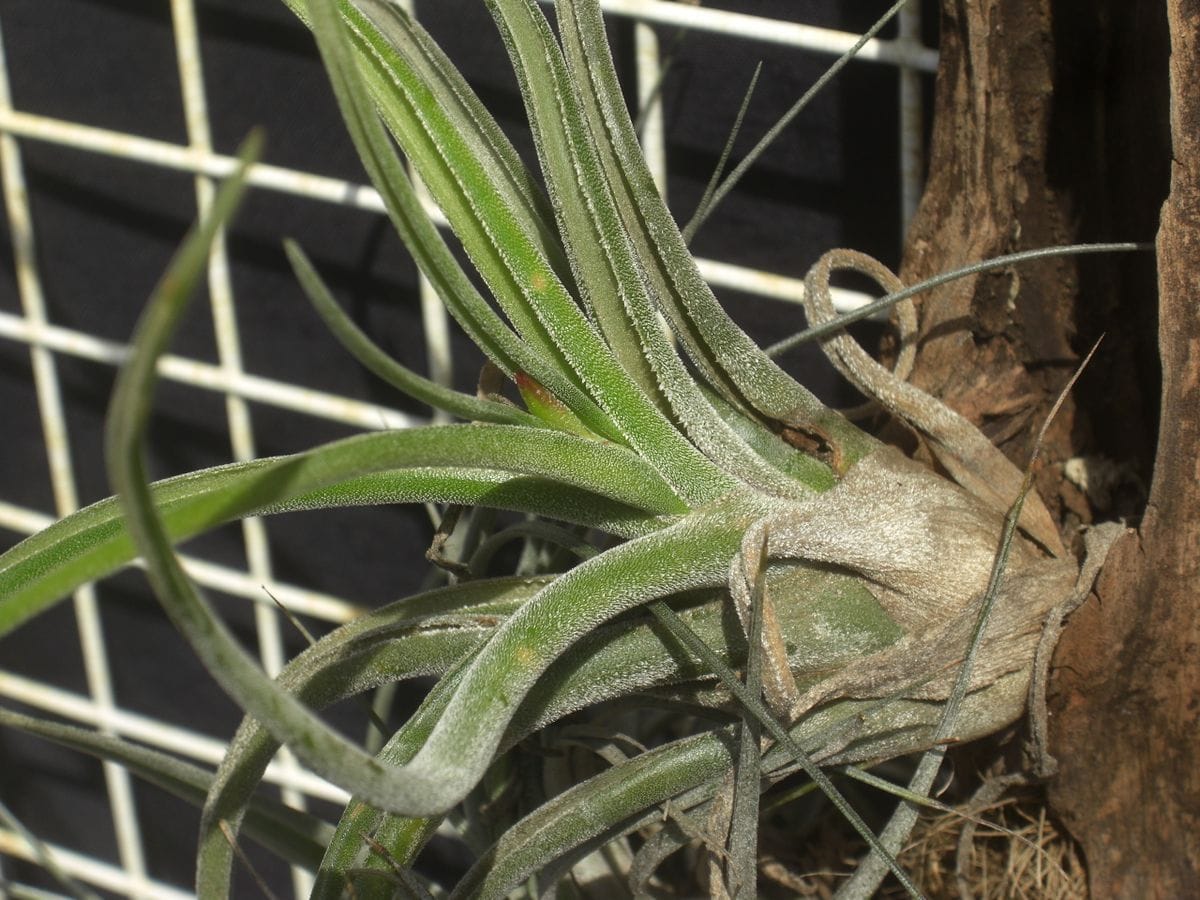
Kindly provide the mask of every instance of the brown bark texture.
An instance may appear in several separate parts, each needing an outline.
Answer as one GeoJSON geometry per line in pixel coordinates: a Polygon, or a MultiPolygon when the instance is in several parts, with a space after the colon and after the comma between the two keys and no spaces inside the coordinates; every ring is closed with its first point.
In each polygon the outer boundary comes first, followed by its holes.
{"type": "Polygon", "coordinates": [[[1064,765],[1050,796],[1085,849],[1093,897],[1179,898],[1200,896],[1200,653],[1200,86],[1200,1],[1168,0],[1172,151],[1170,190],[1158,232],[1159,348],[1162,368],[1161,413],[1150,497],[1140,527],[1118,545],[1104,569],[1094,600],[1076,614],[1060,645],[1055,747],[1064,765]]]}
{"type": "Polygon", "coordinates": [[[1074,366],[1101,333],[1107,333],[1099,354],[1051,428],[1036,485],[1069,541],[1081,525],[1122,516],[1139,527],[1115,547],[1091,599],[1072,617],[1055,657],[1051,690],[1051,749],[1062,767],[1050,790],[1052,805],[1084,849],[1093,897],[1200,897],[1200,727],[1200,74],[1200,0],[1100,0],[1085,5],[1064,0],[942,0],[942,37],[927,191],[909,236],[902,276],[907,283],[960,265],[1021,249],[1082,241],[1150,239],[1159,223],[1156,277],[1152,254],[1049,260],[950,283],[921,300],[921,342],[913,380],[976,422],[1020,466],[1028,460],[1032,437],[1074,366]]]}

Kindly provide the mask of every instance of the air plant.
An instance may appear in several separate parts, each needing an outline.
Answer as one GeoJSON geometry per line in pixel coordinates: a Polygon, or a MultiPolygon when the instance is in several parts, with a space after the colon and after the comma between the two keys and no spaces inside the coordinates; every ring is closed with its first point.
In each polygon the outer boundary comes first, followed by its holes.
{"type": "MultiPolygon", "coordinates": [[[[824,406],[730,320],[701,277],[645,166],[616,78],[596,0],[557,0],[557,37],[533,0],[488,0],[519,79],[545,183],[544,191],[449,60],[414,20],[386,0],[285,0],[314,32],[352,138],[401,238],[454,317],[489,359],[477,396],[453,392],[390,360],[341,310],[300,246],[286,246],[300,284],[343,344],[380,377],[465,423],[362,435],[291,456],[227,465],[147,485],[140,454],[157,359],[167,345],[215,230],[233,212],[245,168],[225,186],[215,210],[186,244],[147,309],[110,409],[108,456],[115,496],[61,521],[0,557],[0,633],[8,633],[80,584],[142,556],[162,605],[246,717],[215,776],[116,740],[3,712],[2,721],[122,762],[194,799],[205,793],[196,888],[202,897],[227,896],[239,829],[296,863],[319,867],[314,897],[425,895],[432,889],[411,867],[444,822],[479,847],[454,896],[503,897],[523,885],[533,894],[600,868],[642,890],[669,853],[697,839],[713,848],[713,890],[753,896],[759,792],[801,770],[847,814],[882,863],[915,892],[884,843],[868,831],[823,772],[910,754],[993,733],[1022,716],[1046,613],[1073,596],[1080,571],[1028,481],[965,420],[889,371],[829,325],[822,346],[860,389],[920,435],[950,479],[910,459],[824,406]],[[423,501],[522,514],[518,523],[464,547],[447,586],[390,604],[318,640],[272,681],[239,647],[178,564],[171,544],[235,518],[291,510],[423,501]],[[440,678],[419,709],[374,755],[328,728],[313,710],[382,685],[429,674],[440,678]],[[356,795],[335,830],[254,797],[266,765],[283,742],[310,768],[356,795]],[[421,205],[396,144],[441,209],[491,297],[478,290],[421,205]],[[635,728],[656,712],[676,716],[676,737],[643,747],[635,728]],[[528,543],[521,574],[491,575],[496,549],[512,539],[528,543]]],[[[828,284],[834,269],[856,268],[896,298],[898,279],[870,258],[840,250],[823,258],[806,280],[810,319],[829,324],[828,284]]],[[[922,803],[918,787],[897,795],[922,803]]]]}

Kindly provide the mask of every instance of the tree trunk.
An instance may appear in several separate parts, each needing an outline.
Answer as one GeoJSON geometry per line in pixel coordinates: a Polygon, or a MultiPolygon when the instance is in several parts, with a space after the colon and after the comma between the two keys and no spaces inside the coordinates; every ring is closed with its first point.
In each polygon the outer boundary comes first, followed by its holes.
{"type": "Polygon", "coordinates": [[[1195,82],[1200,71],[1200,4],[1194,0],[1169,0],[1172,152],[1170,191],[1158,233],[1159,345],[1162,366],[1161,417],[1149,501],[1139,528],[1114,550],[1097,588],[1095,601],[1080,609],[1060,645],[1056,739],[1063,766],[1050,797],[1084,847],[1095,897],[1175,898],[1200,896],[1200,773],[1195,752],[1200,741],[1200,362],[1200,92],[1195,82]]]}
{"type": "Polygon", "coordinates": [[[1021,249],[1082,241],[1151,239],[1170,182],[1158,245],[1160,307],[1156,309],[1154,259],[1148,254],[1046,261],[951,283],[922,300],[920,348],[914,381],[972,419],[1021,466],[1027,461],[1033,435],[1077,361],[1101,333],[1108,333],[1097,357],[1050,430],[1036,485],[1068,538],[1093,520],[1127,517],[1140,528],[1114,549],[1094,597],[1072,618],[1053,664],[1051,740],[1062,771],[1051,787],[1051,803],[1084,849],[1093,897],[1200,897],[1200,775],[1194,759],[1200,731],[1200,339],[1200,55],[1200,2],[1103,0],[1084,5],[1057,0],[942,0],[942,48],[927,191],[909,236],[903,277],[907,283],[959,265],[1021,249]],[[1170,15],[1173,148],[1168,125],[1168,8],[1170,15]]]}

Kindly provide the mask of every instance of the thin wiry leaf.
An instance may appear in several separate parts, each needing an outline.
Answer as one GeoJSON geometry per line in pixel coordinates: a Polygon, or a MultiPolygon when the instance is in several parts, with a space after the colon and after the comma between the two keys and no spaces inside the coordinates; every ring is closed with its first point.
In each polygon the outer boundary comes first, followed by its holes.
{"type": "MultiPolygon", "coordinates": [[[[975,661],[982,648],[984,633],[999,595],[1000,584],[1005,575],[1023,509],[1033,485],[1033,470],[1042,451],[1046,431],[1069,393],[1099,347],[1099,341],[1083,360],[1059,395],[1036,437],[1020,488],[1007,513],[987,586],[978,603],[979,609],[967,649],[933,736],[933,745],[922,757],[910,780],[909,791],[927,796],[945,757],[945,740],[952,734],[959,711],[967,694],[975,661]]],[[[837,896],[846,900],[863,900],[874,895],[885,874],[880,860],[873,854],[864,859],[853,875],[839,890],[837,896]]],[[[915,805],[901,803],[885,828],[880,841],[895,853],[906,842],[916,822],[917,810],[915,805]]]]}
{"type": "Polygon", "coordinates": [[[803,330],[766,348],[766,352],[773,358],[805,342],[817,340],[843,330],[852,324],[886,312],[899,302],[952,281],[973,275],[1010,267],[1023,262],[1062,256],[1137,251],[1153,251],[1154,243],[1118,242],[1053,246],[1021,251],[950,270],[886,295],[872,302],[829,321],[803,330]]]}
{"type": "Polygon", "coordinates": [[[831,782],[826,774],[812,762],[810,758],[759,700],[748,692],[732,671],[665,603],[652,603],[649,608],[693,652],[710,665],[728,690],[736,696],[739,702],[758,719],[818,786],[855,830],[880,858],[886,861],[890,870],[911,895],[918,898],[923,896],[896,860],[882,845],[877,836],[831,782]]]}
{"type": "Polygon", "coordinates": [[[705,213],[723,174],[752,98],[762,69],[762,64],[760,61],[756,66],[742,100],[734,121],[710,179],[699,201],[693,219],[680,231],[686,243],[690,244],[694,235],[693,223],[705,213]]]}
{"type": "Polygon", "coordinates": [[[713,193],[708,204],[701,208],[691,222],[686,226],[685,233],[689,240],[768,147],[807,105],[858,53],[904,6],[909,0],[897,0],[894,4],[868,28],[850,48],[832,63],[812,87],[802,95],[763,137],[713,193]]]}

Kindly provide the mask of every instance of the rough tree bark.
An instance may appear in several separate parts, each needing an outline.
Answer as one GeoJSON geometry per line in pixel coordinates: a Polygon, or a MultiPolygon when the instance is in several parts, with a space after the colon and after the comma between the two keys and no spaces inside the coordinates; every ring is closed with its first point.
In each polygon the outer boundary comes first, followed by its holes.
{"type": "Polygon", "coordinates": [[[1200,896],[1200,769],[1195,758],[1200,740],[1200,92],[1195,81],[1200,70],[1200,1],[1167,0],[1170,35],[1172,163],[1170,189],[1157,240],[1162,401],[1157,450],[1149,500],[1139,528],[1114,549],[1097,588],[1097,601],[1081,608],[1059,648],[1057,743],[1064,765],[1050,797],[1085,848],[1094,897],[1172,898],[1200,896]]]}
{"type": "Polygon", "coordinates": [[[1102,332],[1108,333],[1099,355],[1051,429],[1037,486],[1068,534],[1093,521],[1124,516],[1139,528],[1115,547],[1094,596],[1072,619],[1053,662],[1051,740],[1062,770],[1050,787],[1051,803],[1084,850],[1093,897],[1200,897],[1200,769],[1194,760],[1200,735],[1200,306],[1200,0],[1102,0],[1084,5],[1058,0],[942,0],[942,49],[927,192],[909,236],[902,276],[909,282],[961,264],[1020,249],[1085,240],[1147,240],[1154,234],[1169,178],[1171,191],[1158,237],[1158,309],[1151,257],[1048,261],[961,281],[926,296],[921,307],[921,343],[914,380],[977,422],[1020,465],[1028,459],[1032,434],[1078,359],[1102,332]],[[1173,147],[1167,116],[1168,9],[1170,30],[1173,147]]]}

